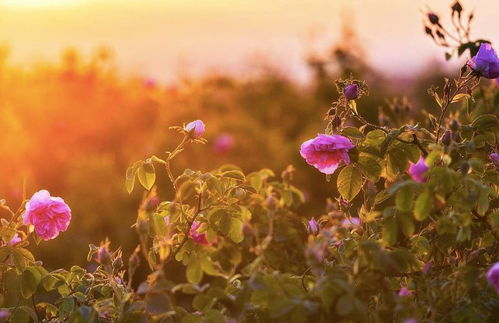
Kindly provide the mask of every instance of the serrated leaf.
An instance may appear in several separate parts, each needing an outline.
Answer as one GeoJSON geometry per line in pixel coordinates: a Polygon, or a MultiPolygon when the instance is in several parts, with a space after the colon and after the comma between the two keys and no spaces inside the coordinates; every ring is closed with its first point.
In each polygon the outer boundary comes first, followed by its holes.
{"type": "Polygon", "coordinates": [[[363,181],[361,172],[357,168],[352,165],[348,165],[342,169],[338,177],[337,182],[337,186],[338,190],[341,195],[345,200],[350,201],[359,193],[362,187],[363,181]]]}
{"type": "Polygon", "coordinates": [[[27,299],[31,297],[35,292],[41,280],[41,273],[34,267],[27,267],[23,272],[22,276],[21,285],[21,293],[23,297],[27,299]]]}
{"type": "Polygon", "coordinates": [[[433,202],[433,199],[431,191],[427,190],[424,191],[424,192],[419,195],[415,202],[414,211],[414,216],[416,220],[421,221],[425,220],[429,215],[430,213],[433,202]]]}

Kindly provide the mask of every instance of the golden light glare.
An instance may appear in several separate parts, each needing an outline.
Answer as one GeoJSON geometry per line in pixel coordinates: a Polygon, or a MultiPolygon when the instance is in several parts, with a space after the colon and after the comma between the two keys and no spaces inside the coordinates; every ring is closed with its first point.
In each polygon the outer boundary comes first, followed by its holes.
{"type": "Polygon", "coordinates": [[[51,7],[69,5],[81,3],[85,0],[0,0],[0,6],[19,7],[51,7]]]}

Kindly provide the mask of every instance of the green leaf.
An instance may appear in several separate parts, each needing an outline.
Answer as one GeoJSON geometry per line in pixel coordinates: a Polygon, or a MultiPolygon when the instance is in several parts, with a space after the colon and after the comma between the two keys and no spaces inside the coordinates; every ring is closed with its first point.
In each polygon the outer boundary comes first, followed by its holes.
{"type": "Polygon", "coordinates": [[[413,193],[412,186],[408,185],[405,185],[400,188],[397,192],[395,201],[397,209],[401,211],[409,211],[412,209],[413,197],[413,193]]]}
{"type": "Polygon", "coordinates": [[[35,292],[41,280],[41,273],[34,267],[27,267],[23,272],[22,276],[21,285],[21,293],[23,297],[27,299],[31,297],[35,292]]]}
{"type": "Polygon", "coordinates": [[[352,165],[348,165],[342,169],[338,177],[337,182],[338,191],[345,200],[350,201],[359,193],[362,187],[363,181],[361,173],[357,168],[352,165]]]}
{"type": "Polygon", "coordinates": [[[409,238],[410,237],[414,234],[415,228],[415,227],[414,223],[410,215],[399,213],[398,215],[397,213],[398,224],[402,232],[405,236],[409,238]]]}
{"type": "Polygon", "coordinates": [[[223,178],[224,177],[235,179],[240,181],[244,181],[245,180],[245,176],[241,171],[237,170],[230,170],[223,173],[222,174],[223,178]]]}
{"type": "Polygon", "coordinates": [[[391,149],[388,153],[388,159],[387,163],[388,171],[389,171],[391,175],[396,175],[399,173],[405,172],[407,170],[408,166],[408,160],[406,154],[403,150],[399,149],[391,149]]]}
{"type": "Polygon", "coordinates": [[[395,217],[391,216],[391,217],[384,219],[383,223],[382,234],[382,238],[384,242],[388,245],[392,245],[396,243],[397,242],[398,234],[398,225],[396,220],[395,217]]]}
{"type": "Polygon", "coordinates": [[[356,127],[344,127],[341,134],[348,137],[359,138],[363,139],[364,137],[364,136],[360,130],[356,127]]]}
{"type": "Polygon", "coordinates": [[[195,257],[197,256],[192,256],[189,260],[189,262],[186,269],[186,276],[187,280],[191,283],[196,284],[200,282],[203,276],[203,272],[200,261],[195,257]]]}
{"type": "Polygon", "coordinates": [[[143,163],[138,169],[137,173],[139,181],[144,188],[148,190],[150,190],[154,184],[155,182],[156,177],[154,165],[151,163],[143,163]]]}
{"type": "Polygon", "coordinates": [[[159,315],[167,312],[173,310],[173,306],[172,305],[171,300],[168,294],[164,292],[150,292],[146,294],[144,301],[145,305],[145,309],[149,314],[154,315],[159,315]]]}
{"type": "Polygon", "coordinates": [[[229,236],[233,242],[238,243],[242,242],[244,240],[243,229],[243,223],[240,219],[234,218],[232,218],[231,221],[229,236]]]}
{"type": "Polygon", "coordinates": [[[382,169],[378,161],[374,158],[367,154],[360,154],[358,162],[359,165],[361,170],[365,176],[369,178],[372,182],[376,183],[378,181],[381,174],[382,169]]]}
{"type": "Polygon", "coordinates": [[[354,309],[354,297],[348,294],[343,294],[338,300],[336,304],[336,311],[339,315],[344,316],[345,316],[351,313],[354,309]]]}
{"type": "Polygon", "coordinates": [[[433,201],[432,191],[426,190],[424,192],[419,195],[415,202],[414,211],[414,216],[416,220],[421,221],[425,220],[429,215],[432,207],[433,201]]]}

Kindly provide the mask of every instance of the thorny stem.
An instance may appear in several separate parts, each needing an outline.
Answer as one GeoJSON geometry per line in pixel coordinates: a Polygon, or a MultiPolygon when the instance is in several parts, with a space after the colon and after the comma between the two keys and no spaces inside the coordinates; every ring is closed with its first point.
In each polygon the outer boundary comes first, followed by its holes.
{"type": "MultiPolygon", "coordinates": [[[[471,74],[466,75],[462,84],[458,84],[452,95],[448,96],[447,96],[446,100],[441,109],[441,112],[439,117],[438,122],[435,138],[435,143],[438,143],[440,139],[440,135],[442,123],[449,106],[452,102],[456,95],[460,93],[460,92],[470,80],[472,80],[476,78],[476,76],[471,74]]],[[[459,79],[457,83],[461,83],[461,79],[459,79]]]]}
{"type": "Polygon", "coordinates": [[[195,212],[192,218],[188,223],[187,229],[184,233],[184,235],[183,239],[180,243],[176,249],[165,263],[165,264],[168,263],[172,258],[173,260],[182,248],[189,238],[189,232],[192,225],[201,211],[202,193],[200,192],[198,196],[198,204],[197,204],[195,212]]]}
{"type": "Polygon", "coordinates": [[[171,159],[183,148],[188,139],[188,135],[186,135],[181,142],[173,151],[174,152],[168,152],[168,157],[166,160],[165,167],[169,178],[172,183],[174,190],[177,191],[176,183],[175,182],[172,171],[171,172],[170,163],[171,159]]]}

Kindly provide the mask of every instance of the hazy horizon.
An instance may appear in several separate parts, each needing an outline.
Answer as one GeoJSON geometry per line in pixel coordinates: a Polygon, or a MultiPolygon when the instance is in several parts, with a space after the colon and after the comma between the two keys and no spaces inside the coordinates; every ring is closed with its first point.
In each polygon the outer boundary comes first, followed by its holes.
{"type": "MultiPolygon", "coordinates": [[[[312,50],[323,52],[340,38],[342,24],[351,22],[365,51],[368,60],[374,67],[391,75],[404,75],[415,73],[431,61],[443,62],[444,51],[433,44],[422,32],[422,10],[428,4],[447,19],[450,1],[446,0],[435,1],[331,0],[278,0],[270,2],[259,0],[216,0],[211,1],[177,0],[0,0],[0,42],[10,47],[12,61],[17,64],[54,61],[66,47],[74,47],[86,55],[92,53],[97,47],[106,46],[113,49],[119,69],[127,73],[140,74],[168,82],[180,74],[197,74],[213,71],[244,73],[251,69],[251,63],[262,59],[291,76],[301,80],[308,78],[304,59],[312,50]]],[[[493,42],[499,38],[498,28],[492,28],[496,22],[499,2],[491,0],[462,0],[466,9],[476,8],[473,35],[493,42]]]]}

